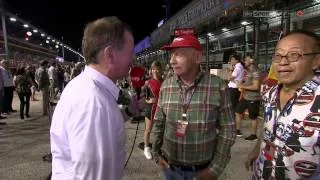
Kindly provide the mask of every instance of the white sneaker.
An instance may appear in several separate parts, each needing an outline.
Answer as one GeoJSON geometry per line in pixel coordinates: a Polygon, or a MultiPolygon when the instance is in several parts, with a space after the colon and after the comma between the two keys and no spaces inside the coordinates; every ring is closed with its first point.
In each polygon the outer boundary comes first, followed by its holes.
{"type": "Polygon", "coordinates": [[[152,159],[151,148],[149,147],[145,147],[144,150],[144,154],[146,158],[146,159],[151,160],[152,159]]]}

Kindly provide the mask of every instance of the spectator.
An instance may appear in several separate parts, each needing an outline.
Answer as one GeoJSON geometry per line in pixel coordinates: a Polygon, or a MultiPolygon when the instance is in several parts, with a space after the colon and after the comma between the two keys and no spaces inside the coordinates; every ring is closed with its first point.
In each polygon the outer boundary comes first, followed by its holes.
{"type": "Polygon", "coordinates": [[[264,127],[263,136],[261,136],[254,149],[248,156],[246,167],[253,166],[253,179],[320,179],[319,163],[320,161],[319,151],[320,141],[319,130],[320,84],[319,76],[314,73],[319,66],[320,60],[320,38],[313,33],[301,30],[297,30],[287,34],[277,43],[272,62],[275,70],[275,74],[279,83],[268,91],[263,95],[264,117],[264,127]]]}
{"type": "Polygon", "coordinates": [[[202,53],[202,48],[200,43],[196,37],[188,35],[176,37],[170,45],[163,48],[171,50],[171,57],[170,62],[174,72],[174,76],[165,80],[161,87],[159,99],[154,119],[153,134],[153,152],[154,158],[162,170],[164,179],[208,179],[213,180],[217,179],[228,163],[230,159],[231,148],[235,139],[235,122],[225,82],[221,78],[200,71],[200,65],[202,53]]]}
{"type": "Polygon", "coordinates": [[[4,82],[4,97],[3,102],[4,100],[3,107],[3,112],[9,114],[12,112],[17,112],[17,111],[12,109],[13,93],[14,89],[13,78],[12,74],[9,68],[9,61],[7,60],[2,60],[1,63],[1,71],[4,82]]]}
{"type": "Polygon", "coordinates": [[[20,117],[22,121],[24,118],[24,107],[26,111],[25,112],[26,117],[29,118],[30,99],[31,93],[31,87],[33,83],[31,77],[26,73],[25,68],[22,67],[17,70],[17,73],[15,81],[16,91],[19,97],[20,101],[20,117]]]}

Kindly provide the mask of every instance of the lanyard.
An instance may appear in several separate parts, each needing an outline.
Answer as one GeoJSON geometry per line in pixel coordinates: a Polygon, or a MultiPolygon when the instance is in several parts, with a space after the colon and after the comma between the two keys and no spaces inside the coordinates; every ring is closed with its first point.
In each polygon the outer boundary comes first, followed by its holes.
{"type": "MultiPolygon", "coordinates": [[[[187,96],[188,94],[186,90],[185,94],[182,92],[180,97],[183,110],[183,113],[186,114],[191,102],[193,96],[196,88],[198,86],[194,86],[192,89],[191,95],[189,97],[187,96]],[[186,99],[187,98],[189,99],[186,99]]],[[[181,89],[183,92],[182,88],[181,89]]]]}

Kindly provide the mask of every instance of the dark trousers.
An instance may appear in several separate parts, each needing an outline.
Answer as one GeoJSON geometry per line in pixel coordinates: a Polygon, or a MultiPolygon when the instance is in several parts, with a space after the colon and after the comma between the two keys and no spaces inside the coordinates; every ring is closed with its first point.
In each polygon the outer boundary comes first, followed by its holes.
{"type": "Polygon", "coordinates": [[[140,98],[141,94],[141,87],[137,88],[134,88],[137,95],[137,99],[140,100],[141,96],[140,98]]]}
{"type": "Polygon", "coordinates": [[[238,88],[229,88],[230,101],[231,101],[233,113],[237,112],[236,111],[236,108],[239,102],[240,94],[240,90],[239,92],[238,88]]]}
{"type": "Polygon", "coordinates": [[[4,87],[4,92],[3,107],[3,112],[8,113],[12,111],[13,110],[12,107],[13,95],[14,87],[4,87]]]}
{"type": "Polygon", "coordinates": [[[18,93],[18,94],[20,101],[20,116],[23,120],[24,116],[24,107],[26,107],[25,110],[26,108],[25,115],[28,116],[29,116],[30,100],[30,98],[31,94],[18,93]]]}

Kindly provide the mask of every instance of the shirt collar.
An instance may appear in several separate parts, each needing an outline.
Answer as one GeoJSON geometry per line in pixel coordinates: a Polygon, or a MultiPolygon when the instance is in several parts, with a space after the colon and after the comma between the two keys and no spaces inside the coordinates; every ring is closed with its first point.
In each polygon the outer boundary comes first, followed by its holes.
{"type": "MultiPolygon", "coordinates": [[[[192,87],[198,84],[200,81],[203,75],[203,72],[201,71],[199,71],[196,76],[195,80],[194,81],[190,87],[192,87]]],[[[179,85],[179,86],[183,86],[184,84],[178,75],[177,77],[176,75],[176,80],[179,85]]]]}
{"type": "Polygon", "coordinates": [[[102,87],[111,93],[113,97],[117,100],[119,95],[119,89],[113,81],[106,76],[94,69],[88,66],[86,66],[84,72],[86,75],[90,76],[93,80],[98,82],[102,87]]]}

